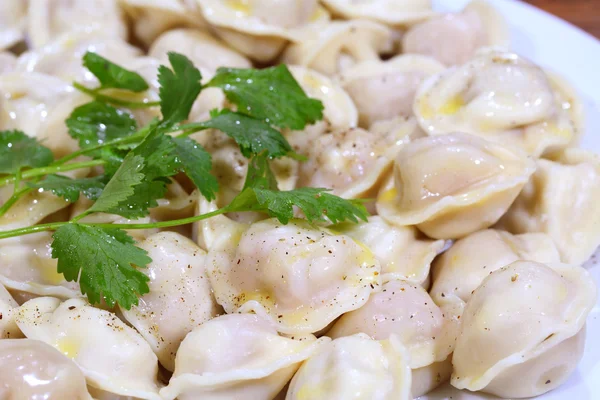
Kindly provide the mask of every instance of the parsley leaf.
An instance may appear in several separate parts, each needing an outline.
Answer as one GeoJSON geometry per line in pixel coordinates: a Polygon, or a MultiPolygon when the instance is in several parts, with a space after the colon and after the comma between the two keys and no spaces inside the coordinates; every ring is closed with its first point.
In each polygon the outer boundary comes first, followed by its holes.
{"type": "Polygon", "coordinates": [[[107,212],[129,198],[134,195],[134,187],[142,183],[144,176],[142,172],[144,165],[144,161],[143,157],[131,154],[127,156],[119,168],[115,173],[113,177],[106,185],[102,194],[88,211],[93,212],[107,212]]]}
{"type": "Polygon", "coordinates": [[[125,69],[97,54],[89,51],[83,56],[83,64],[99,81],[101,85],[99,89],[105,89],[112,88],[129,90],[135,92],[141,92],[147,90],[149,87],[144,78],[137,73],[125,69]]]}
{"type": "Polygon", "coordinates": [[[218,87],[223,90],[228,100],[238,106],[238,111],[265,121],[271,125],[281,128],[290,128],[296,130],[302,130],[307,125],[322,119],[324,106],[320,101],[308,97],[284,64],[279,66],[262,69],[249,69],[219,68],[216,74],[206,86],[211,87],[218,87]]]}
{"type": "Polygon", "coordinates": [[[250,160],[246,177],[243,189],[250,188],[255,188],[273,190],[278,191],[278,186],[276,178],[269,165],[269,158],[266,152],[264,152],[255,156],[250,160]]]}
{"type": "Polygon", "coordinates": [[[49,174],[43,181],[36,183],[27,183],[29,187],[36,188],[40,188],[46,191],[51,191],[56,195],[61,197],[70,202],[74,202],[78,200],[81,192],[82,194],[93,201],[99,198],[105,185],[103,176],[87,178],[72,179],[68,177],[53,174],[49,174]]]}
{"type": "Polygon", "coordinates": [[[367,221],[368,213],[361,200],[347,200],[329,193],[327,189],[306,187],[288,191],[278,191],[275,177],[269,166],[266,152],[253,157],[250,162],[244,188],[226,208],[228,212],[253,211],[264,212],[278,219],[281,223],[286,224],[294,217],[294,205],[302,210],[309,222],[322,221],[328,220],[334,223],[346,221],[358,222],[359,219],[367,221]]]}
{"type": "Polygon", "coordinates": [[[281,223],[286,224],[294,217],[294,205],[301,209],[309,222],[322,221],[328,220],[332,223],[351,221],[356,223],[360,220],[367,221],[368,214],[361,200],[347,200],[329,193],[327,189],[306,187],[287,191],[277,191],[250,187],[245,189],[226,207],[228,212],[255,211],[265,212],[269,215],[278,219],[281,223]]]}
{"type": "Polygon", "coordinates": [[[128,113],[98,101],[94,101],[75,108],[74,110],[66,121],[70,136],[79,141],[79,145],[82,149],[102,144],[104,142],[134,134],[137,130],[137,124],[134,118],[128,113]]]}
{"type": "Polygon", "coordinates": [[[197,187],[202,195],[209,201],[215,199],[218,188],[218,181],[211,173],[212,163],[210,154],[199,144],[193,140],[188,138],[174,138],[175,147],[175,151],[181,164],[181,168],[197,187]]]}
{"type": "Polygon", "coordinates": [[[90,208],[89,212],[106,212],[120,215],[126,218],[133,219],[148,215],[148,209],[158,206],[157,199],[162,198],[166,192],[166,186],[169,181],[168,177],[177,174],[179,166],[174,149],[175,145],[172,138],[154,130],[134,149],[125,158],[123,163],[115,173],[94,205],[90,208]]]}
{"type": "Polygon", "coordinates": [[[110,307],[118,303],[126,309],[130,309],[132,305],[138,305],[138,296],[149,292],[148,282],[149,278],[143,273],[137,270],[134,266],[144,267],[152,261],[145,251],[133,245],[135,241],[124,231],[116,229],[107,229],[77,224],[66,224],[57,229],[53,236],[52,251],[52,257],[58,260],[58,272],[64,274],[67,281],[79,281],[82,293],[87,295],[89,302],[98,304],[103,298],[110,307]]]}
{"type": "Polygon", "coordinates": [[[46,166],[53,162],[53,155],[50,149],[43,146],[33,138],[31,138],[21,131],[15,130],[11,131],[0,131],[0,173],[5,174],[13,174],[22,168],[27,167],[37,168],[46,166]]]}
{"type": "Polygon", "coordinates": [[[200,72],[186,56],[169,51],[168,56],[172,70],[162,65],[159,67],[158,78],[160,85],[159,97],[163,119],[161,126],[168,127],[187,119],[191,109],[196,99],[202,88],[201,81],[202,77],[200,72]]]}
{"type": "MultiPolygon", "coordinates": [[[[244,156],[249,158],[254,154],[259,154],[266,150],[270,156],[276,158],[285,156],[292,152],[292,147],[281,133],[263,121],[246,115],[228,110],[212,111],[211,114],[212,119],[197,124],[207,128],[212,128],[220,130],[235,140],[244,156]]],[[[183,129],[194,124],[182,125],[183,129]]]]}

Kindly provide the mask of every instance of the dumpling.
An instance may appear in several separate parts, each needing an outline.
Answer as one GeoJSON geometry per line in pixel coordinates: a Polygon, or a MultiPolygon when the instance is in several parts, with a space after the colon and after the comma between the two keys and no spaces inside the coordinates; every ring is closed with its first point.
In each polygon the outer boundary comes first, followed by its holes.
{"type": "Polygon", "coordinates": [[[378,216],[371,216],[366,224],[362,222],[358,224],[348,223],[339,224],[330,228],[336,231],[347,235],[368,247],[381,263],[382,280],[399,279],[405,280],[411,283],[424,284],[428,278],[431,263],[438,254],[442,252],[446,244],[444,240],[432,240],[425,237],[414,226],[395,226],[388,223],[382,218],[378,216]]]}
{"type": "Polygon", "coordinates": [[[583,343],[585,335],[585,319],[596,303],[596,288],[590,275],[583,268],[564,264],[546,265],[533,262],[518,261],[491,274],[476,290],[466,306],[453,357],[452,385],[460,389],[479,390],[506,398],[521,398],[538,396],[559,386],[568,379],[583,354],[583,343]]]}
{"type": "Polygon", "coordinates": [[[77,141],[70,136],[64,122],[75,108],[87,101],[87,96],[74,91],[67,83],[60,79],[48,75],[36,73],[23,73],[16,72],[0,75],[0,130],[21,130],[29,136],[44,142],[44,145],[52,150],[57,158],[69,154],[78,149],[77,141]]]}
{"type": "Polygon", "coordinates": [[[283,61],[288,64],[294,64],[307,67],[330,76],[362,61],[379,60],[379,54],[391,52],[393,47],[393,35],[392,30],[383,25],[367,20],[352,20],[350,21],[334,21],[319,29],[308,30],[295,42],[288,47],[283,55],[283,61]]]}
{"type": "Polygon", "coordinates": [[[10,400],[14,399],[77,400],[93,400],[86,388],[86,381],[81,371],[75,363],[51,346],[41,341],[28,339],[12,339],[10,340],[0,340],[0,395],[1,399],[10,400]]]}
{"type": "Polygon", "coordinates": [[[168,51],[175,51],[188,57],[194,64],[198,68],[202,67],[214,72],[220,67],[249,68],[252,66],[248,59],[231,48],[226,44],[214,37],[208,32],[192,29],[174,29],[164,33],[154,41],[148,52],[149,56],[162,60],[166,60],[168,51]]]}
{"type": "Polygon", "coordinates": [[[4,0],[0,2],[0,51],[8,49],[19,42],[23,40],[26,23],[27,9],[27,2],[22,0],[4,0]]]}
{"type": "Polygon", "coordinates": [[[435,260],[432,267],[433,283],[430,294],[434,301],[446,312],[460,320],[465,305],[469,300],[473,292],[489,274],[518,260],[529,260],[544,263],[553,263],[560,262],[560,256],[554,242],[550,236],[542,233],[534,233],[514,235],[504,231],[489,229],[471,234],[455,242],[450,249],[435,260]]]}
{"type": "Polygon", "coordinates": [[[21,292],[37,295],[67,298],[82,297],[81,293],[77,282],[67,282],[63,274],[57,272],[57,260],[52,258],[51,251],[52,234],[48,232],[42,232],[37,234],[8,239],[0,240],[0,283],[12,290],[17,290],[21,292]]]}
{"type": "Polygon", "coordinates": [[[17,60],[16,56],[12,53],[4,51],[0,51],[0,75],[6,74],[14,71],[16,66],[17,60]]]}
{"type": "Polygon", "coordinates": [[[415,225],[429,237],[443,239],[459,238],[492,225],[505,213],[535,170],[535,162],[519,149],[493,143],[471,135],[456,133],[455,134],[432,136],[416,140],[401,148],[395,162],[394,171],[394,181],[382,188],[377,199],[377,209],[379,214],[390,223],[403,226],[408,225],[415,225]]]}
{"type": "Polygon", "coordinates": [[[301,131],[295,131],[285,130],[282,132],[294,150],[300,154],[307,154],[313,149],[315,141],[329,131],[353,128],[358,127],[358,113],[353,101],[346,91],[334,80],[320,73],[308,68],[297,66],[289,66],[290,71],[294,77],[308,96],[319,100],[324,104],[323,116],[323,120],[307,126],[301,131]]]}
{"type": "MultiPolygon", "coordinates": [[[[26,227],[37,224],[45,218],[68,207],[70,203],[65,200],[50,193],[42,191],[32,191],[23,196],[4,214],[0,218],[0,231],[6,231],[26,227]]],[[[3,243],[15,242],[19,242],[25,238],[30,236],[15,237],[17,238],[3,239],[3,243]]],[[[4,192],[0,196],[0,200],[3,204],[13,194],[4,192]]],[[[80,177],[86,176],[78,173],[75,176],[80,177]]],[[[74,174],[69,174],[71,178],[74,174]]]]}
{"type": "Polygon", "coordinates": [[[412,27],[404,34],[402,42],[403,52],[407,53],[420,54],[432,57],[444,64],[449,66],[463,64],[473,57],[479,48],[493,46],[508,47],[510,39],[507,25],[503,17],[487,1],[473,0],[461,13],[451,13],[434,17],[412,27]]]}
{"type": "Polygon", "coordinates": [[[149,286],[151,291],[139,299],[139,305],[127,310],[121,307],[120,310],[127,321],[133,325],[153,348],[161,364],[170,371],[174,371],[177,350],[183,338],[197,326],[217,315],[220,310],[213,297],[209,283],[204,271],[206,253],[191,241],[185,237],[173,232],[161,232],[149,237],[137,246],[148,252],[148,256],[153,260],[146,268],[139,270],[150,277],[149,286]]]}
{"type": "MultiPolygon", "coordinates": [[[[27,27],[28,41],[31,47],[38,48],[45,45],[61,33],[72,31],[82,31],[99,30],[103,32],[103,36],[109,36],[126,39],[128,34],[124,16],[118,4],[118,0],[28,0],[27,27]]],[[[16,1],[25,3],[23,0],[16,1]]]]}
{"type": "Polygon", "coordinates": [[[380,286],[380,265],[371,252],[346,235],[335,234],[323,228],[314,227],[302,220],[293,220],[285,226],[272,218],[252,224],[239,238],[234,238],[229,242],[221,241],[221,249],[211,248],[207,262],[207,270],[216,299],[228,313],[250,311],[269,316],[275,323],[279,332],[290,334],[312,333],[321,330],[343,313],[359,308],[367,302],[369,295],[380,286]]]}
{"type": "Polygon", "coordinates": [[[285,399],[290,400],[344,400],[348,399],[363,400],[411,400],[411,372],[408,366],[409,358],[405,350],[395,336],[380,341],[374,340],[363,334],[358,334],[352,336],[336,339],[328,343],[316,354],[304,362],[292,380],[285,399]]]}
{"type": "Polygon", "coordinates": [[[147,46],[148,46],[161,34],[174,28],[186,27],[203,28],[206,24],[202,17],[198,6],[195,0],[118,0],[133,22],[133,30],[137,39],[147,46]]]}
{"type": "Polygon", "coordinates": [[[218,35],[238,51],[256,61],[265,63],[273,60],[283,49],[289,40],[296,40],[302,32],[323,29],[322,25],[329,20],[329,14],[319,5],[317,0],[198,0],[201,9],[204,17],[213,27],[218,35]]]}
{"type": "Polygon", "coordinates": [[[0,285],[0,343],[4,342],[4,339],[19,338],[23,336],[15,322],[14,317],[15,310],[19,305],[1,283],[0,285]]]}
{"type": "Polygon", "coordinates": [[[367,1],[361,0],[323,0],[323,3],[335,14],[347,19],[367,18],[375,21],[394,26],[403,25],[414,23],[432,16],[433,12],[431,8],[431,0],[371,0],[367,1]]]}
{"type": "Polygon", "coordinates": [[[232,314],[215,318],[201,325],[186,336],[182,343],[176,358],[175,371],[167,387],[159,391],[164,400],[185,400],[200,399],[207,400],[248,398],[254,400],[271,400],[285,386],[302,362],[321,349],[328,338],[319,339],[309,336],[295,339],[279,336],[271,321],[252,314],[232,314]]]}
{"type": "Polygon", "coordinates": [[[554,240],[560,252],[562,261],[571,264],[580,265],[590,258],[600,243],[600,211],[597,202],[600,197],[600,159],[598,155],[579,149],[572,148],[566,150],[553,161],[542,159],[538,160],[538,169],[499,224],[513,233],[542,232],[549,234],[554,240]]]}
{"type": "Polygon", "coordinates": [[[120,395],[149,400],[159,400],[157,379],[158,367],[157,359],[150,346],[135,330],[124,323],[113,313],[90,306],[84,299],[71,299],[62,303],[57,299],[50,297],[42,297],[25,302],[18,310],[16,316],[16,323],[27,338],[39,340],[51,345],[73,360],[82,370],[90,386],[120,395]]]}
{"type": "Polygon", "coordinates": [[[395,335],[409,353],[408,364],[413,371],[413,384],[412,395],[416,398],[432,390],[450,377],[451,369],[449,356],[452,352],[457,333],[457,323],[440,309],[421,286],[401,280],[391,280],[382,285],[382,291],[372,295],[368,302],[361,308],[343,315],[327,334],[334,339],[362,332],[377,340],[389,339],[395,335]]]}
{"type": "Polygon", "coordinates": [[[431,58],[418,55],[401,55],[386,61],[370,60],[359,63],[354,66],[342,71],[339,77],[339,81],[343,88],[348,92],[359,111],[361,126],[367,128],[377,121],[386,120],[400,116],[408,117],[413,115],[412,107],[416,91],[423,80],[434,74],[438,74],[444,70],[443,65],[431,58]]]}
{"type": "Polygon", "coordinates": [[[309,160],[300,164],[298,186],[321,187],[333,189],[333,193],[345,198],[357,198],[375,196],[381,183],[391,168],[394,159],[402,147],[411,142],[415,136],[420,136],[420,131],[414,119],[406,119],[392,130],[385,129],[368,131],[360,128],[335,130],[318,136],[310,145],[307,153],[309,160]]]}
{"type": "Polygon", "coordinates": [[[140,50],[130,45],[118,37],[105,37],[101,31],[91,30],[89,31],[68,31],[58,35],[43,46],[26,51],[19,56],[15,70],[22,72],[35,72],[54,76],[63,79],[66,83],[77,82],[81,83],[96,82],[96,78],[82,65],[82,58],[88,50],[96,53],[110,60],[114,60],[121,64],[126,60],[133,59],[141,54],[140,50]]]}
{"type": "MultiPolygon", "coordinates": [[[[323,116],[326,123],[333,128],[352,128],[358,126],[358,113],[355,105],[352,99],[342,87],[331,79],[311,69],[298,66],[289,66],[290,71],[294,77],[308,96],[320,100],[324,106],[323,116]]],[[[303,133],[297,133],[298,136],[303,135],[303,133]]],[[[294,132],[290,136],[294,137],[294,132]]]]}
{"type": "Polygon", "coordinates": [[[473,134],[504,144],[512,144],[537,157],[563,148],[576,141],[583,125],[581,106],[573,90],[561,80],[550,76],[531,62],[513,53],[497,50],[486,49],[479,52],[475,58],[462,66],[451,68],[426,80],[419,89],[414,104],[414,111],[422,128],[430,135],[446,134],[457,131],[473,134]]]}

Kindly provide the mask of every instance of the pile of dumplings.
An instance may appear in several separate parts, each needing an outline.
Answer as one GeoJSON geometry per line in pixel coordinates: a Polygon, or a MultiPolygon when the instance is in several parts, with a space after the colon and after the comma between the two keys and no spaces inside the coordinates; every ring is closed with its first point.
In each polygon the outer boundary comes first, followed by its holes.
{"type": "MultiPolygon", "coordinates": [[[[586,318],[596,303],[596,286],[583,265],[600,245],[600,157],[576,146],[584,131],[582,105],[571,87],[559,77],[511,51],[505,21],[489,4],[475,0],[459,13],[439,14],[427,0],[0,0],[0,130],[19,129],[40,140],[59,158],[78,149],[63,123],[74,108],[91,100],[70,85],[74,80],[93,87],[96,79],[80,65],[82,54],[91,50],[145,77],[151,88],[129,100],[158,100],[157,68],[172,50],[189,56],[207,81],[220,66],[246,68],[285,63],[308,95],[323,101],[325,119],[301,131],[282,132],[297,151],[308,156],[306,163],[287,159],[272,162],[281,191],[306,186],[331,188],[339,197],[367,199],[372,216],[361,224],[311,225],[299,218],[285,225],[257,213],[224,214],[174,231],[134,230],[130,232],[154,261],[143,272],[150,277],[150,291],[130,310],[89,305],[75,282],[66,282],[51,256],[49,232],[0,241],[0,399],[291,400],[405,400],[423,396],[448,381],[454,387],[513,399],[538,396],[563,384],[572,374],[584,351],[586,318]]],[[[208,202],[182,180],[174,180],[152,215],[136,222],[161,221],[209,212],[228,203],[242,189],[248,163],[234,142],[216,130],[193,135],[211,153],[220,188],[217,200],[208,202]]],[[[0,218],[0,231],[29,226],[46,219],[69,220],[92,205],[84,197],[72,204],[47,192],[31,192],[0,218]]],[[[206,89],[195,102],[189,121],[207,120],[209,110],[227,105],[219,89],[206,89]]],[[[121,216],[102,214],[87,217],[81,221],[128,223],[121,216]]],[[[155,108],[132,111],[140,126],[159,114],[155,108]]],[[[83,169],[66,173],[70,178],[92,176],[99,171],[83,169]]],[[[1,202],[11,196],[12,186],[0,189],[1,202]]]]}

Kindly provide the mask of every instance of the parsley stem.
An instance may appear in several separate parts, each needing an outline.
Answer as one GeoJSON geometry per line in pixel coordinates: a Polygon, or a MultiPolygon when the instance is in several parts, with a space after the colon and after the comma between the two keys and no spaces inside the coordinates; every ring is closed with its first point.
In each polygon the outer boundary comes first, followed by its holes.
{"type": "Polygon", "coordinates": [[[112,146],[125,144],[137,141],[144,138],[148,132],[148,129],[143,128],[131,136],[123,137],[111,140],[98,145],[84,148],[76,151],[55,161],[52,165],[61,165],[69,161],[78,157],[86,154],[103,148],[112,146]]]}
{"type": "Polygon", "coordinates": [[[97,100],[115,105],[126,107],[132,109],[139,109],[160,106],[160,101],[148,102],[138,102],[123,100],[109,96],[104,95],[98,92],[98,89],[90,89],[76,82],[73,82],[73,87],[80,91],[89,95],[97,100]]]}
{"type": "MultiPolygon", "coordinates": [[[[228,208],[224,207],[208,213],[182,219],[149,223],[135,224],[122,224],[100,223],[95,223],[77,222],[77,224],[97,227],[105,229],[125,229],[123,230],[164,228],[183,225],[203,220],[229,212],[228,208]]],[[[32,234],[45,231],[55,230],[67,224],[75,223],[75,221],[71,221],[47,223],[48,224],[42,224],[0,232],[0,239],[32,234]]]]}
{"type": "MultiPolygon", "coordinates": [[[[97,166],[103,165],[107,162],[103,160],[92,160],[88,161],[82,162],[62,165],[51,165],[46,167],[36,168],[24,171],[21,175],[22,178],[25,179],[46,175],[53,173],[65,172],[68,171],[97,166]]],[[[0,179],[0,187],[17,181],[17,177],[14,175],[0,179]]]]}
{"type": "Polygon", "coordinates": [[[15,191],[11,197],[0,207],[0,217],[2,217],[20,198],[33,190],[33,188],[25,188],[19,191],[15,191]]]}

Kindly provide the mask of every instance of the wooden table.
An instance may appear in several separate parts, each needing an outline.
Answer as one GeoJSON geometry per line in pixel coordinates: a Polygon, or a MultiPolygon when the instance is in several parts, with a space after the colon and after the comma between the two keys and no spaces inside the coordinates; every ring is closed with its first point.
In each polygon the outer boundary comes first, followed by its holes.
{"type": "Polygon", "coordinates": [[[526,2],[538,7],[570,22],[579,27],[600,38],[600,0],[526,0],[526,2]]]}

